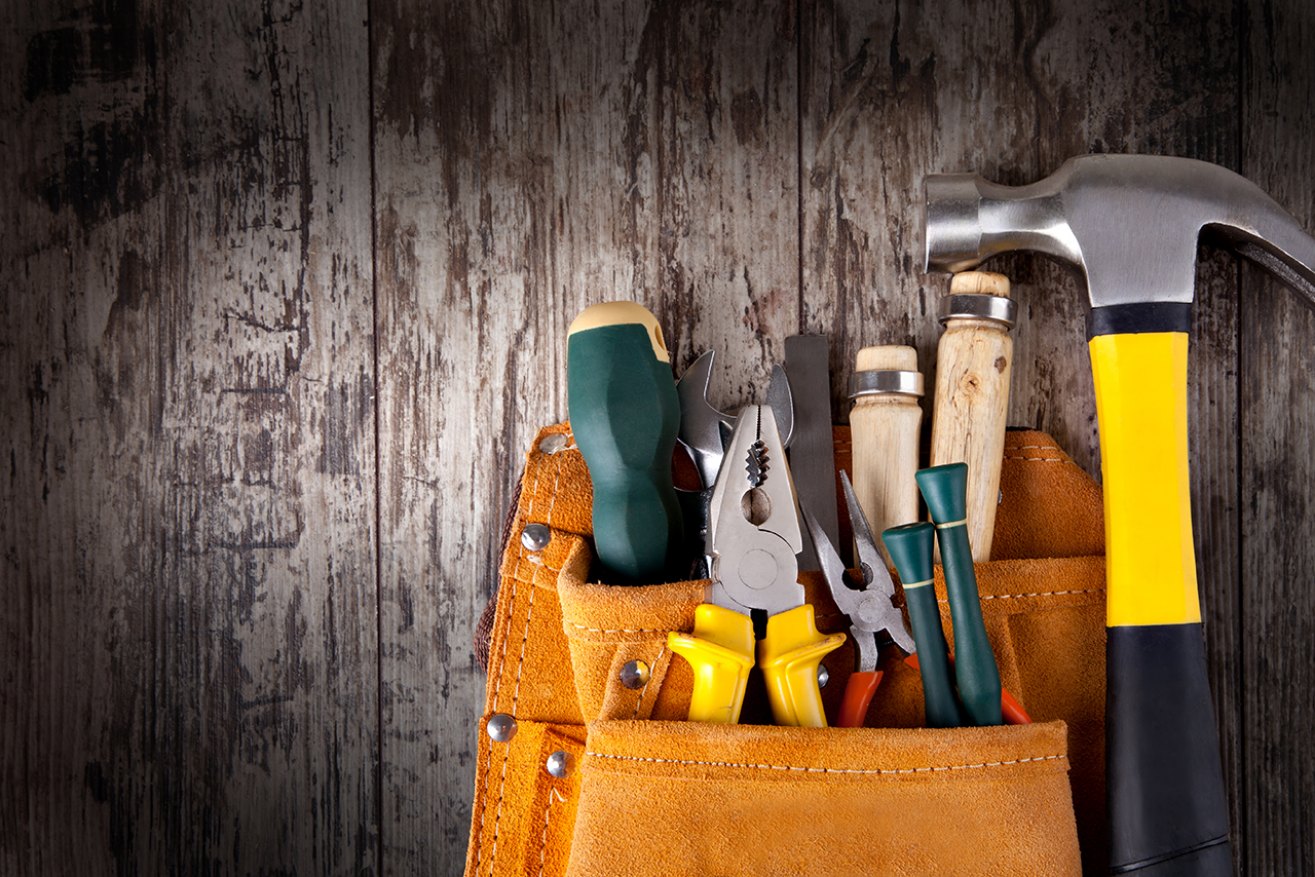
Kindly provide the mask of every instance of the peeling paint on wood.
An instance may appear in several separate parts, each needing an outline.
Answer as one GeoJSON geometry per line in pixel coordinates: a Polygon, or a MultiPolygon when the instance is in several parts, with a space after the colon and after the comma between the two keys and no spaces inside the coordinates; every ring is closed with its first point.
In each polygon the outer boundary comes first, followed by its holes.
{"type": "MultiPolygon", "coordinates": [[[[1315,426],[1315,318],[1291,291],[1252,265],[1242,267],[1239,326],[1242,469],[1239,501],[1241,546],[1238,653],[1230,664],[1238,679],[1241,757],[1238,778],[1243,833],[1240,854],[1243,874],[1315,874],[1315,846],[1308,803],[1315,795],[1315,754],[1303,729],[1311,727],[1315,685],[1315,543],[1315,509],[1310,490],[1315,481],[1311,449],[1315,426]]],[[[1315,11],[1305,4],[1255,3],[1248,11],[1241,171],[1267,191],[1308,229],[1315,229],[1315,141],[1309,136],[1315,92],[1309,46],[1315,38],[1315,11]]]]}
{"type": "Polygon", "coordinates": [[[251,7],[222,1],[194,8],[107,0],[92,4],[35,4],[3,38],[6,74],[24,70],[25,89],[5,97],[5,210],[3,346],[5,429],[3,686],[0,690],[0,873],[365,873],[378,871],[374,417],[369,178],[368,49],[361,30],[365,4],[251,7]]]}

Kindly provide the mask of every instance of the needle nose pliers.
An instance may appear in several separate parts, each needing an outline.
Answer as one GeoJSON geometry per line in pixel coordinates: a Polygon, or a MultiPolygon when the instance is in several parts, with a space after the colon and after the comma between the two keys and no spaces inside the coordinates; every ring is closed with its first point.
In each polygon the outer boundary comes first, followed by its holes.
{"type": "Polygon", "coordinates": [[[881,646],[891,642],[909,656],[916,652],[915,641],[893,600],[895,592],[894,584],[846,473],[841,472],[841,480],[853,530],[855,547],[862,574],[861,587],[850,587],[845,578],[845,567],[836,549],[808,508],[802,511],[817,549],[823,575],[836,605],[850,619],[850,631],[857,648],[857,666],[847,683],[837,724],[841,727],[861,727],[874,694],[884,674],[877,668],[881,646]]]}

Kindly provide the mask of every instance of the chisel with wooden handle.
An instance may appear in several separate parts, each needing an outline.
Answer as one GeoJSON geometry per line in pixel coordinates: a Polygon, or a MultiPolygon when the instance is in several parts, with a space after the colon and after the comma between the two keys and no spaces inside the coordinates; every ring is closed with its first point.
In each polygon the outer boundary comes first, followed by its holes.
{"type": "Polygon", "coordinates": [[[678,573],[683,535],[682,519],[672,480],[672,457],[679,426],[679,407],[670,360],[657,319],[645,308],[634,302],[619,301],[594,305],[581,312],[568,331],[568,407],[572,432],[588,467],[593,487],[593,535],[599,564],[593,575],[611,583],[633,584],[660,581],[678,573]]]}
{"type": "Polygon", "coordinates": [[[972,476],[967,491],[967,527],[974,561],[989,561],[999,490],[1013,354],[1010,332],[1015,320],[1016,304],[1009,298],[1010,282],[1001,274],[969,270],[955,275],[951,281],[949,295],[943,300],[940,320],[946,328],[938,344],[932,426],[931,466],[965,461],[972,476]]]}
{"type": "MultiPolygon", "coordinates": [[[[923,376],[917,369],[917,350],[907,346],[889,345],[862,348],[858,353],[850,390],[853,406],[850,416],[853,456],[854,492],[873,532],[881,532],[893,526],[918,519],[918,494],[914,475],[919,466],[919,444],[922,413],[919,401],[923,394],[923,376]]],[[[891,565],[891,554],[883,543],[880,548],[887,564],[891,565]]]]}

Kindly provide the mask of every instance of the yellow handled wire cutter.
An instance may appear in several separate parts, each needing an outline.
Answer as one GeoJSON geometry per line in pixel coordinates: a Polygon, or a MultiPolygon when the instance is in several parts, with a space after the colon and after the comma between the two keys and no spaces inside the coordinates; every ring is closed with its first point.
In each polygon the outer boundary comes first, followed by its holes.
{"type": "Polygon", "coordinates": [[[709,554],[712,558],[712,578],[703,603],[697,606],[693,633],[671,632],[667,646],[693,666],[695,680],[689,715],[690,721],[738,723],[754,658],[765,676],[773,716],[778,725],[826,727],[817,672],[822,658],[845,642],[845,634],[824,635],[816,629],[813,607],[804,602],[804,590],[797,580],[802,537],[797,499],[772,408],[753,404],[740,413],[716,479],[709,510],[709,554]],[[756,643],[752,614],[757,610],[766,614],[765,638],[756,643]]]}

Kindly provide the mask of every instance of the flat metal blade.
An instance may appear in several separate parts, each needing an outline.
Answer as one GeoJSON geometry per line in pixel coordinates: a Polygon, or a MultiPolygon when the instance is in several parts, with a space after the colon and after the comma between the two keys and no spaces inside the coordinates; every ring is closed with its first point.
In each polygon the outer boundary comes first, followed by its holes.
{"type": "MultiPolygon", "coordinates": [[[[829,369],[829,344],[826,335],[795,335],[785,340],[785,367],[793,400],[794,420],[793,440],[789,457],[796,490],[802,505],[810,510],[833,545],[839,542],[839,523],[836,491],[829,369]]],[[[802,570],[819,570],[820,564],[811,536],[805,534],[799,565],[802,570]]]]}
{"type": "Polygon", "coordinates": [[[774,413],[783,446],[787,449],[791,446],[794,428],[794,403],[788,378],[783,368],[779,365],[774,365],[767,395],[767,403],[774,413]]]}

